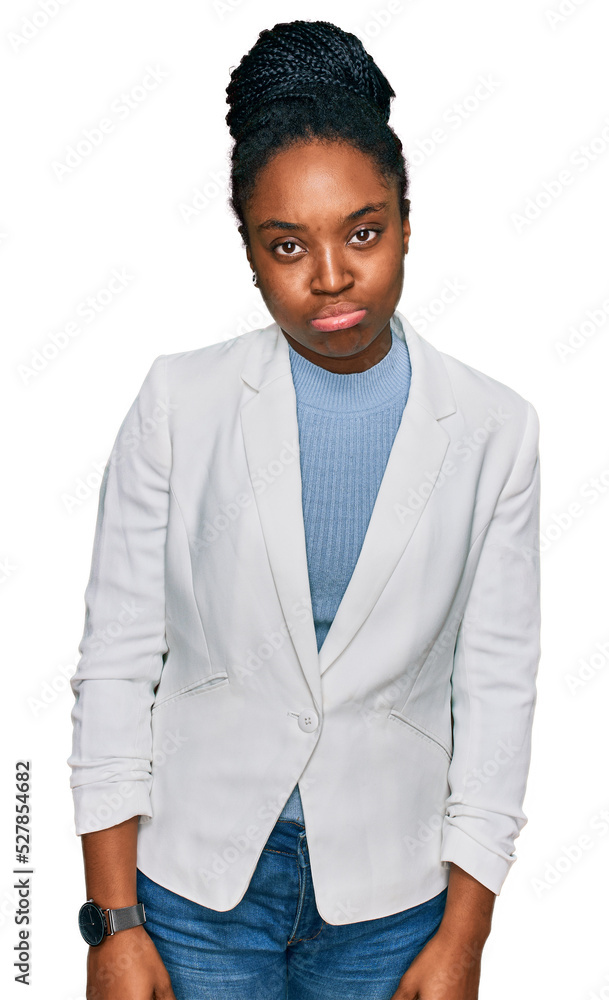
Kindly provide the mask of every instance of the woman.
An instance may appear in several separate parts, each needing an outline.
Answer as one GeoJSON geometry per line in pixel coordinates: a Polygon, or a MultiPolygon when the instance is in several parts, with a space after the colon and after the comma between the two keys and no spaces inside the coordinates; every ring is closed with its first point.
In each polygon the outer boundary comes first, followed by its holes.
{"type": "Polygon", "coordinates": [[[410,235],[407,171],[400,142],[387,123],[394,90],[354,36],[327,22],[293,21],[264,32],[230,77],[228,123],[233,137],[232,202],[256,285],[275,321],[270,326],[202,349],[156,358],[118,434],[102,483],[81,659],[74,680],[72,776],[77,833],[82,836],[88,899],[79,919],[88,949],[88,998],[284,998],[475,1000],[493,905],[514,858],[513,845],[521,829],[539,648],[538,510],[539,498],[538,421],[534,408],[513,390],[430,346],[397,311],[410,235]]]}

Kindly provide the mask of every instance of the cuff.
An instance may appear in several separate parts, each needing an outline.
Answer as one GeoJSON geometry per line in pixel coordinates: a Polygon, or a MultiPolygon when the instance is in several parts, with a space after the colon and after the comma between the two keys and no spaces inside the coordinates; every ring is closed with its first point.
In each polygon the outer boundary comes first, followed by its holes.
{"type": "Polygon", "coordinates": [[[510,857],[491,850],[472,838],[454,825],[445,826],[440,857],[441,863],[453,862],[471,875],[478,881],[498,896],[509,871],[516,859],[515,855],[510,857]]]}
{"type": "Polygon", "coordinates": [[[97,782],[80,785],[72,788],[76,833],[78,835],[108,828],[123,822],[135,815],[141,815],[152,818],[150,798],[151,780],[124,781],[120,782],[97,782]]]}

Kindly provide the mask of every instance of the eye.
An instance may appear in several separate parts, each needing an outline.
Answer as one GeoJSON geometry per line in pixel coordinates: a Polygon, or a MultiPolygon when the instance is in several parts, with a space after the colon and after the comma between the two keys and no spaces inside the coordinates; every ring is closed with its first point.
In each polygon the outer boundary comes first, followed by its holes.
{"type": "Polygon", "coordinates": [[[273,247],[273,252],[277,253],[281,248],[287,248],[285,254],[284,252],[278,253],[278,256],[297,256],[296,251],[299,249],[303,250],[298,244],[292,241],[285,241],[273,247]]]}
{"type": "Polygon", "coordinates": [[[368,227],[362,227],[357,231],[349,242],[351,244],[354,239],[355,239],[356,244],[367,244],[375,241],[365,237],[364,239],[358,239],[363,233],[367,236],[372,233],[374,237],[380,235],[380,230],[372,229],[368,227]]]}

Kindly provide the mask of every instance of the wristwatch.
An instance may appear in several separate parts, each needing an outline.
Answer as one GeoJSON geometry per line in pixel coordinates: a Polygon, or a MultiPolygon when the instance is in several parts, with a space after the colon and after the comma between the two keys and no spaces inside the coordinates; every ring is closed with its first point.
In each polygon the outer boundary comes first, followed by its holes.
{"type": "Polygon", "coordinates": [[[113,935],[118,931],[129,929],[145,923],[146,919],[144,904],[139,901],[137,904],[115,909],[101,909],[91,898],[81,906],[78,917],[79,928],[82,936],[88,945],[95,946],[101,944],[105,937],[113,935]]]}

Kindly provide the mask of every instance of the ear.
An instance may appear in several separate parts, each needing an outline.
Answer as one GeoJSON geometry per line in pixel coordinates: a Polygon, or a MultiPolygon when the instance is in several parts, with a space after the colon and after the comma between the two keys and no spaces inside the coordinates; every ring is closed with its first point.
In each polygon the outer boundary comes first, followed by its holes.
{"type": "Polygon", "coordinates": [[[402,223],[403,235],[403,244],[404,254],[408,254],[409,242],[409,238],[411,233],[411,229],[409,219],[405,218],[402,223]]]}
{"type": "Polygon", "coordinates": [[[246,245],[245,251],[246,249],[246,255],[249,263],[252,270],[253,271],[254,269],[250,247],[246,245]]]}

